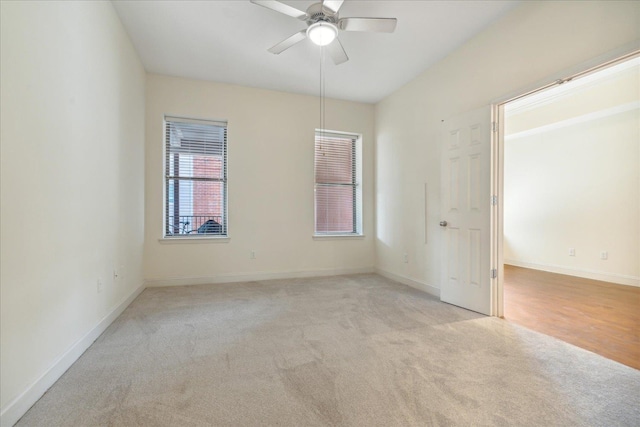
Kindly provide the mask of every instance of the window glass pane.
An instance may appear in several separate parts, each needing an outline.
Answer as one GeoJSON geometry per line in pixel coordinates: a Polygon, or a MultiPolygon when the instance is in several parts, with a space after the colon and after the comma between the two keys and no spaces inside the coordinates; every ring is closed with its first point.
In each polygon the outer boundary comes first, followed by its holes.
{"type": "Polygon", "coordinates": [[[192,181],[171,179],[168,184],[173,202],[169,204],[169,212],[167,216],[167,222],[169,226],[169,234],[220,234],[224,232],[224,204],[225,198],[224,183],[207,181],[192,181]]]}
{"type": "Polygon", "coordinates": [[[324,233],[333,232],[339,233],[348,232],[354,232],[354,207],[353,188],[350,186],[336,186],[316,185],[316,231],[324,233]]]}
{"type": "Polygon", "coordinates": [[[353,155],[353,143],[352,138],[339,138],[317,137],[316,142],[315,164],[316,178],[316,182],[333,183],[352,183],[353,177],[353,166],[354,162],[353,155]]]}

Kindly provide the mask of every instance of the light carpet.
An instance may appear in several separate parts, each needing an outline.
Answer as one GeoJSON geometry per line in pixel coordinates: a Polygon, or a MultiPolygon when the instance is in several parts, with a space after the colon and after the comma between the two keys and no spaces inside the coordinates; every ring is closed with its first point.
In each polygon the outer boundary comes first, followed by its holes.
{"type": "Polygon", "coordinates": [[[497,318],[487,317],[441,302],[434,297],[374,274],[211,285],[146,289],[19,422],[18,426],[498,426],[640,426],[640,371],[497,318]]]}

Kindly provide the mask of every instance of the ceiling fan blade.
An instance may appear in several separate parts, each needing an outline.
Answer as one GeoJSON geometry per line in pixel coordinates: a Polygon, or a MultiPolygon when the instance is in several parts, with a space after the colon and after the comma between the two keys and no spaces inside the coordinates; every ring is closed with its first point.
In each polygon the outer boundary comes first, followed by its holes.
{"type": "Polygon", "coordinates": [[[252,0],[250,2],[284,14],[301,20],[306,20],[308,17],[307,13],[299,10],[293,7],[275,0],[252,0]]]}
{"type": "Polygon", "coordinates": [[[297,33],[296,33],[279,43],[272,47],[267,50],[274,54],[279,54],[285,50],[302,41],[307,38],[306,31],[307,30],[303,30],[297,33]]]}
{"type": "Polygon", "coordinates": [[[323,0],[322,5],[335,13],[337,13],[342,5],[344,1],[345,0],[323,0]]]}
{"type": "Polygon", "coordinates": [[[397,18],[343,18],[338,21],[338,26],[341,30],[350,31],[380,32],[390,33],[394,31],[397,23],[397,18]]]}
{"type": "Polygon", "coordinates": [[[349,59],[343,47],[338,38],[337,38],[326,47],[329,54],[336,65],[339,65],[349,60],[349,59]]]}

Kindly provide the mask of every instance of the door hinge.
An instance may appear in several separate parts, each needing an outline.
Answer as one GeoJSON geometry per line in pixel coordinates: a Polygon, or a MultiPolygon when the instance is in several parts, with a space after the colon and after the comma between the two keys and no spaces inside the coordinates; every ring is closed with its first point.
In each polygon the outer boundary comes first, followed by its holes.
{"type": "Polygon", "coordinates": [[[493,195],[492,197],[491,195],[491,204],[492,206],[496,206],[498,202],[498,197],[497,195],[493,195]]]}
{"type": "Polygon", "coordinates": [[[497,121],[493,121],[492,124],[492,130],[493,132],[497,132],[498,128],[498,123],[497,121]]]}
{"type": "Polygon", "coordinates": [[[497,278],[497,269],[491,269],[490,274],[491,279],[493,279],[497,278]]]}

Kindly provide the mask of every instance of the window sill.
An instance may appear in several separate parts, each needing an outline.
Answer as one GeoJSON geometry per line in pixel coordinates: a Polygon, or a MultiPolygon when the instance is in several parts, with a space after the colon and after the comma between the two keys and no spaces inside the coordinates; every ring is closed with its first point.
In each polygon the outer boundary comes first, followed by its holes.
{"type": "Polygon", "coordinates": [[[314,240],[340,240],[344,239],[349,240],[353,239],[354,240],[363,240],[366,236],[362,234],[314,234],[313,237],[314,240]]]}
{"type": "Polygon", "coordinates": [[[230,237],[172,237],[168,238],[158,238],[159,243],[164,244],[180,244],[203,243],[226,243],[230,242],[230,237]]]}

